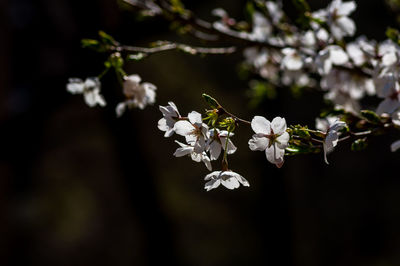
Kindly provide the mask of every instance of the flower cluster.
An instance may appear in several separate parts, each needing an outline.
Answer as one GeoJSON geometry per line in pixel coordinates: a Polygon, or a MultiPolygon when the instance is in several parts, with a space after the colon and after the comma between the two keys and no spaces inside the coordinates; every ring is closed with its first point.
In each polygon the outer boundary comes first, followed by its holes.
{"type": "Polygon", "coordinates": [[[235,153],[237,149],[231,140],[234,133],[226,130],[221,130],[215,127],[210,128],[203,120],[202,115],[195,111],[190,112],[185,118],[181,116],[176,106],[173,102],[169,102],[167,106],[158,107],[164,116],[158,122],[158,128],[165,132],[164,137],[171,137],[174,133],[184,137],[186,143],[175,141],[179,146],[173,155],[176,157],[189,156],[194,162],[203,162],[209,171],[212,171],[211,161],[217,161],[223,151],[223,170],[213,172],[206,176],[205,180],[210,182],[206,182],[205,189],[208,191],[219,186],[221,184],[230,190],[238,187],[240,182],[243,186],[249,186],[248,181],[238,174],[228,169],[226,156],[235,153]]]}
{"type": "MultiPolygon", "coordinates": [[[[140,83],[141,79],[139,75],[132,75],[128,76],[123,76],[123,80],[122,85],[123,89],[123,93],[126,99],[116,106],[116,113],[117,117],[122,116],[126,109],[136,108],[143,109],[147,106],[155,103],[156,91],[156,86],[148,82],[140,83]]],[[[83,94],[85,102],[89,107],[93,107],[97,105],[104,107],[106,103],[103,96],[100,94],[101,84],[100,80],[97,76],[93,78],[87,78],[84,82],[78,78],[70,78],[67,86],[67,91],[73,94],[83,94]]]]}
{"type": "MultiPolygon", "coordinates": [[[[250,23],[243,23],[229,16],[228,12],[219,7],[211,12],[217,19],[211,23],[198,19],[177,0],[165,5],[153,0],[137,1],[125,0],[130,4],[142,9],[143,13],[150,16],[164,16],[168,19],[178,19],[183,32],[189,32],[198,38],[206,41],[219,39],[238,40],[248,44],[243,51],[245,69],[254,72],[257,80],[250,80],[250,87],[258,91],[254,95],[260,98],[262,93],[267,94],[268,90],[283,87],[291,87],[295,93],[305,88],[318,90],[331,105],[316,120],[316,130],[300,125],[287,125],[285,118],[275,117],[270,121],[262,116],[256,116],[249,122],[230,113],[210,96],[202,94],[211,108],[204,114],[194,111],[183,117],[174,102],[169,102],[167,106],[158,106],[163,116],[158,122],[158,128],[163,131],[165,137],[180,136],[182,140],[175,140],[178,146],[173,155],[177,157],[189,157],[196,162],[202,162],[210,172],[205,178],[205,189],[209,191],[221,185],[231,190],[249,184],[245,178],[229,169],[227,156],[236,153],[237,148],[231,140],[239,123],[250,125],[254,133],[248,143],[249,149],[253,151],[264,151],[267,160],[279,168],[283,166],[285,156],[298,154],[323,153],[325,161],[328,165],[327,155],[342,141],[351,139],[351,150],[358,151],[366,147],[367,138],[400,128],[400,32],[393,30],[387,32],[388,39],[382,42],[371,40],[364,36],[353,38],[356,32],[356,25],[350,17],[357,7],[355,1],[334,0],[325,8],[313,12],[305,1],[293,1],[301,14],[295,25],[284,12],[281,1],[268,1],[260,0],[248,3],[250,23]],[[365,109],[364,97],[374,97],[379,99],[378,105],[365,109]],[[212,172],[212,162],[222,158],[221,170],[212,172]]],[[[83,40],[84,46],[108,54],[104,72],[97,78],[79,79],[70,79],[66,89],[73,94],[82,94],[89,107],[107,105],[100,91],[100,78],[110,69],[114,69],[121,86],[125,99],[116,106],[116,113],[119,118],[127,109],[134,108],[144,109],[148,105],[155,104],[156,86],[147,82],[142,82],[138,75],[127,75],[123,69],[125,62],[141,60],[151,54],[172,50],[193,54],[229,54],[237,51],[239,47],[194,47],[184,44],[158,40],[148,48],[122,45],[105,32],[99,32],[100,40],[83,40]]],[[[391,144],[391,150],[395,153],[400,147],[400,140],[391,144]]]]}

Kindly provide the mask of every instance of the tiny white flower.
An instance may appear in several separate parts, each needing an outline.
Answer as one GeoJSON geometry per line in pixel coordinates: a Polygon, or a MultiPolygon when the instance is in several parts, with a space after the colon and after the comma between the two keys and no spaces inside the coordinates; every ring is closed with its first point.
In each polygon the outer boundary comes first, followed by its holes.
{"type": "Polygon", "coordinates": [[[280,3],[279,3],[272,1],[267,1],[266,0],[265,5],[274,24],[278,24],[282,18],[284,14],[281,6],[280,3]]]}
{"type": "Polygon", "coordinates": [[[324,159],[325,161],[328,165],[327,154],[333,151],[334,147],[337,146],[339,135],[339,131],[345,127],[346,127],[346,123],[342,121],[337,120],[333,121],[333,118],[328,117],[323,123],[323,119],[318,119],[316,120],[317,128],[327,133],[326,134],[324,141],[323,139],[324,159]],[[326,125],[329,125],[327,129],[328,130],[323,130],[328,126],[326,125]]]}
{"type": "Polygon", "coordinates": [[[174,132],[174,126],[176,122],[181,116],[176,106],[173,102],[168,102],[169,106],[159,106],[160,111],[162,112],[163,116],[158,122],[158,127],[161,131],[165,131],[165,137],[170,137],[174,132]]]}
{"type": "Polygon", "coordinates": [[[131,109],[136,107],[140,109],[144,109],[148,104],[154,104],[156,95],[156,86],[150,83],[145,82],[140,84],[141,80],[139,75],[134,74],[124,77],[123,88],[123,92],[127,99],[123,102],[118,105],[116,110],[117,116],[121,116],[126,109],[127,108],[131,109]]]}
{"type": "Polygon", "coordinates": [[[201,153],[207,149],[206,141],[209,137],[208,126],[202,122],[201,114],[195,111],[190,112],[188,115],[188,120],[181,120],[176,122],[173,129],[177,134],[185,137],[188,144],[193,144],[195,153],[201,153]]]}
{"type": "Polygon", "coordinates": [[[316,58],[315,62],[319,73],[322,75],[328,74],[331,70],[333,65],[343,65],[347,63],[349,59],[348,55],[346,53],[340,46],[334,45],[330,45],[325,48],[319,52],[316,58]]]}
{"type": "Polygon", "coordinates": [[[262,13],[255,11],[253,14],[253,27],[252,31],[248,36],[250,39],[258,41],[266,41],[271,34],[272,30],[272,25],[262,13]]]}
{"type": "Polygon", "coordinates": [[[205,188],[208,192],[209,191],[216,188],[221,184],[227,188],[231,190],[239,187],[240,185],[241,184],[248,187],[250,186],[247,180],[242,176],[241,175],[230,170],[226,170],[228,171],[215,171],[209,174],[205,177],[205,181],[209,181],[205,184],[205,188]]]}
{"type": "Polygon", "coordinates": [[[95,78],[88,78],[83,82],[81,79],[77,78],[73,78],[69,79],[69,83],[67,85],[67,91],[73,94],[83,94],[84,98],[85,101],[88,106],[93,107],[97,105],[103,106],[107,105],[103,97],[100,93],[100,90],[101,84],[98,78],[94,77],[95,78]]]}
{"type": "Polygon", "coordinates": [[[278,117],[274,118],[271,122],[265,118],[261,116],[256,116],[252,119],[251,126],[255,133],[249,141],[249,148],[253,151],[265,151],[266,155],[268,161],[274,164],[279,168],[283,165],[284,161],[284,157],[285,149],[288,145],[290,137],[286,130],[287,129],[286,122],[284,118],[278,117]]]}
{"type": "Polygon", "coordinates": [[[346,36],[353,36],[356,30],[356,27],[354,21],[348,17],[356,8],[356,3],[353,1],[343,2],[340,0],[333,0],[327,9],[327,22],[330,28],[330,30],[335,39],[342,40],[346,36]]]}
{"type": "Polygon", "coordinates": [[[282,68],[293,71],[300,70],[303,66],[303,61],[301,56],[296,49],[290,48],[286,48],[282,49],[282,54],[283,52],[284,56],[281,63],[282,68]]]}
{"type": "Polygon", "coordinates": [[[227,147],[227,154],[233,154],[237,149],[235,145],[232,142],[230,138],[235,134],[229,132],[229,136],[228,143],[226,142],[228,134],[228,131],[220,131],[217,129],[212,129],[208,132],[210,133],[210,137],[207,144],[210,154],[210,159],[213,160],[217,160],[220,155],[222,150],[225,150],[225,147],[227,147]]]}
{"type": "Polygon", "coordinates": [[[394,142],[391,144],[391,151],[394,152],[396,152],[399,148],[400,150],[400,140],[398,140],[394,142]]]}
{"type": "Polygon", "coordinates": [[[211,171],[212,167],[210,159],[206,153],[207,152],[203,152],[199,153],[195,152],[194,147],[191,145],[184,144],[180,142],[175,140],[175,142],[179,144],[180,146],[175,152],[173,155],[176,157],[190,156],[193,161],[198,162],[203,162],[209,171],[211,171]]]}

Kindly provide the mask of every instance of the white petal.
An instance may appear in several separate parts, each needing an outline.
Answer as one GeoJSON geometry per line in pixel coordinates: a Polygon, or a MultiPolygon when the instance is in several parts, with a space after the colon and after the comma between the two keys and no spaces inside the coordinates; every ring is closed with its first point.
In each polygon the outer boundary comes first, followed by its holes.
{"type": "Polygon", "coordinates": [[[277,165],[279,168],[283,163],[283,159],[285,150],[284,149],[280,149],[276,144],[272,145],[265,150],[267,159],[270,162],[277,165]]]}
{"type": "Polygon", "coordinates": [[[353,36],[356,30],[356,28],[355,24],[353,20],[345,16],[341,17],[336,21],[336,22],[346,34],[346,36],[353,36]]]}
{"type": "Polygon", "coordinates": [[[209,191],[216,188],[220,185],[221,181],[220,179],[214,179],[216,180],[211,180],[206,183],[205,185],[205,189],[208,191],[209,191]]]}
{"type": "Polygon", "coordinates": [[[195,111],[192,111],[192,112],[188,114],[188,118],[191,123],[194,124],[200,124],[201,126],[202,122],[202,118],[201,114],[195,111]]]}
{"type": "Polygon", "coordinates": [[[193,149],[193,147],[189,146],[185,146],[183,147],[177,148],[177,149],[173,155],[176,157],[180,157],[188,155],[192,153],[193,149]]]}
{"type": "Polygon", "coordinates": [[[398,140],[394,142],[391,144],[391,151],[394,152],[398,150],[399,148],[400,150],[400,140],[398,140]]]}
{"type": "Polygon", "coordinates": [[[215,140],[214,141],[213,140],[209,146],[210,148],[210,159],[213,160],[217,160],[220,155],[221,151],[221,144],[219,143],[215,140]]]}
{"type": "Polygon", "coordinates": [[[277,117],[276,117],[272,120],[271,125],[271,127],[273,131],[274,134],[281,134],[285,132],[287,127],[286,128],[286,123],[285,118],[277,117]]]}
{"type": "Polygon", "coordinates": [[[279,148],[284,149],[288,146],[288,143],[290,139],[290,136],[288,132],[285,132],[277,138],[276,141],[279,148]]]}
{"type": "Polygon", "coordinates": [[[249,143],[249,148],[253,151],[262,151],[266,149],[268,147],[269,143],[269,139],[265,137],[262,137],[256,134],[254,135],[253,135],[252,139],[249,140],[248,145],[249,143]]]}
{"type": "Polygon", "coordinates": [[[270,134],[271,130],[270,127],[270,122],[265,118],[261,116],[256,116],[252,119],[251,124],[251,126],[254,132],[258,134],[260,133],[265,134],[270,134]]]}
{"type": "Polygon", "coordinates": [[[215,171],[207,175],[206,176],[204,179],[205,181],[213,179],[217,179],[221,172],[222,171],[215,171]]]}
{"type": "Polygon", "coordinates": [[[195,143],[194,148],[194,152],[199,153],[201,153],[206,150],[206,142],[204,138],[203,137],[199,137],[195,143]]]}
{"type": "MultiPolygon", "coordinates": [[[[121,117],[122,116],[126,109],[126,104],[123,102],[119,103],[116,107],[116,113],[117,117],[121,117]]],[[[159,123],[160,125],[160,120],[159,123]]],[[[159,127],[160,129],[160,126],[159,127]]]]}
{"type": "MultiPolygon", "coordinates": [[[[230,154],[234,154],[237,149],[237,148],[229,138],[227,146],[227,153],[230,154]]],[[[222,147],[225,151],[226,142],[226,138],[220,138],[222,147]]]]}
{"type": "Polygon", "coordinates": [[[348,56],[345,52],[340,46],[333,45],[329,47],[330,55],[329,59],[331,60],[333,64],[338,65],[342,65],[348,62],[348,56]]]}
{"type": "Polygon", "coordinates": [[[396,100],[389,98],[387,98],[383,100],[379,105],[376,112],[379,116],[380,115],[383,113],[387,113],[391,114],[393,112],[399,107],[400,107],[400,102],[396,100]]]}
{"type": "Polygon", "coordinates": [[[171,106],[178,116],[179,118],[180,116],[180,114],[176,105],[171,101],[167,103],[171,106]]]}
{"type": "Polygon", "coordinates": [[[240,184],[236,178],[231,176],[231,177],[228,178],[224,180],[222,177],[221,180],[222,185],[229,189],[235,189],[239,187],[240,185],[240,184]]]}
{"type": "Polygon", "coordinates": [[[351,14],[356,8],[356,3],[353,1],[349,1],[341,4],[340,8],[337,10],[337,14],[341,16],[347,16],[351,14]]]}
{"type": "Polygon", "coordinates": [[[209,171],[213,170],[212,169],[212,167],[210,159],[206,154],[207,153],[203,153],[202,158],[202,160],[209,171]]]}
{"type": "Polygon", "coordinates": [[[79,94],[83,93],[84,89],[84,84],[82,80],[77,78],[71,78],[70,77],[69,82],[66,87],[68,92],[72,93],[73,94],[79,94]]]}
{"type": "Polygon", "coordinates": [[[194,127],[189,121],[183,120],[179,120],[181,121],[177,121],[174,126],[174,130],[177,134],[182,136],[186,136],[192,133],[195,128],[194,127]]]}

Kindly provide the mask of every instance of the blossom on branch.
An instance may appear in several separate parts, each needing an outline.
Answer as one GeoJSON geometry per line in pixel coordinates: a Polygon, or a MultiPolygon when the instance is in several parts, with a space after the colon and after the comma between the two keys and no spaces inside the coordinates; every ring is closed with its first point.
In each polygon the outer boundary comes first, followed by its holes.
{"type": "Polygon", "coordinates": [[[189,156],[190,156],[192,160],[196,162],[200,162],[202,161],[206,166],[209,171],[211,171],[212,167],[210,159],[206,153],[204,152],[199,153],[195,152],[194,146],[184,144],[178,141],[174,141],[180,145],[180,148],[177,149],[173,155],[176,157],[189,156]]]}
{"type": "Polygon", "coordinates": [[[209,137],[208,126],[202,122],[202,118],[201,114],[195,111],[188,114],[188,120],[181,120],[176,122],[174,126],[174,130],[177,134],[185,137],[187,143],[193,145],[195,153],[201,153],[207,149],[206,141],[209,137]]]}
{"type": "Polygon", "coordinates": [[[333,151],[334,147],[337,146],[339,135],[339,131],[346,127],[346,123],[342,121],[337,120],[337,118],[333,117],[329,117],[324,119],[317,118],[316,121],[316,128],[326,133],[325,137],[323,141],[324,159],[327,164],[329,164],[327,158],[327,154],[333,151]]]}
{"type": "Polygon", "coordinates": [[[251,127],[255,133],[248,143],[249,147],[252,151],[265,151],[266,155],[268,161],[274,164],[279,168],[283,165],[284,161],[285,148],[287,148],[290,137],[286,130],[287,129],[286,122],[284,118],[278,117],[274,118],[271,122],[265,118],[261,116],[255,116],[251,122],[251,127]]]}
{"type": "Polygon", "coordinates": [[[93,107],[97,105],[102,106],[102,107],[106,105],[106,103],[103,97],[100,93],[100,90],[101,84],[98,78],[94,77],[95,78],[88,78],[83,82],[81,79],[77,78],[71,78],[69,79],[69,83],[67,85],[67,91],[73,94],[83,94],[85,102],[89,107],[93,107]]]}
{"type": "Polygon", "coordinates": [[[157,89],[155,85],[147,82],[141,83],[141,79],[139,75],[134,74],[124,77],[123,86],[123,93],[127,99],[125,101],[118,104],[116,108],[116,112],[118,117],[122,115],[127,108],[131,109],[132,108],[136,108],[143,109],[150,104],[154,104],[156,95],[156,89],[157,89]]]}
{"type": "Polygon", "coordinates": [[[172,101],[168,102],[168,106],[159,106],[160,111],[162,112],[163,116],[158,122],[158,127],[161,131],[165,131],[164,137],[169,137],[173,135],[174,131],[174,126],[176,122],[181,116],[176,106],[172,101]]]}
{"type": "Polygon", "coordinates": [[[226,170],[228,171],[215,171],[205,176],[205,181],[209,181],[205,184],[205,188],[208,192],[209,191],[216,188],[222,184],[222,185],[231,190],[237,188],[242,184],[244,186],[248,187],[250,186],[247,180],[242,176],[241,175],[230,170],[226,170]]]}
{"type": "Polygon", "coordinates": [[[212,129],[208,132],[210,133],[210,137],[207,144],[210,154],[210,155],[211,160],[217,160],[222,150],[228,149],[227,150],[227,154],[233,154],[237,149],[230,139],[234,134],[224,130],[222,131],[217,130],[219,129],[212,129]],[[229,139],[228,139],[228,135],[229,135],[229,139]],[[228,140],[228,144],[227,142],[227,138],[228,140]]]}

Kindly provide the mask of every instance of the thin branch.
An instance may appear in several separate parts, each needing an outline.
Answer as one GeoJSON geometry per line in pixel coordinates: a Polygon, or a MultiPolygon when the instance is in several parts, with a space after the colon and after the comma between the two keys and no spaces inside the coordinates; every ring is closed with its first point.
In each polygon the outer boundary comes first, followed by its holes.
{"type": "Polygon", "coordinates": [[[143,53],[148,54],[152,54],[172,50],[179,50],[187,53],[194,54],[231,54],[236,52],[236,47],[230,46],[232,47],[200,47],[190,46],[185,44],[168,42],[162,42],[162,45],[157,46],[148,48],[149,47],[126,46],[128,45],[114,46],[110,49],[120,52],[124,51],[127,52],[143,53]]]}

